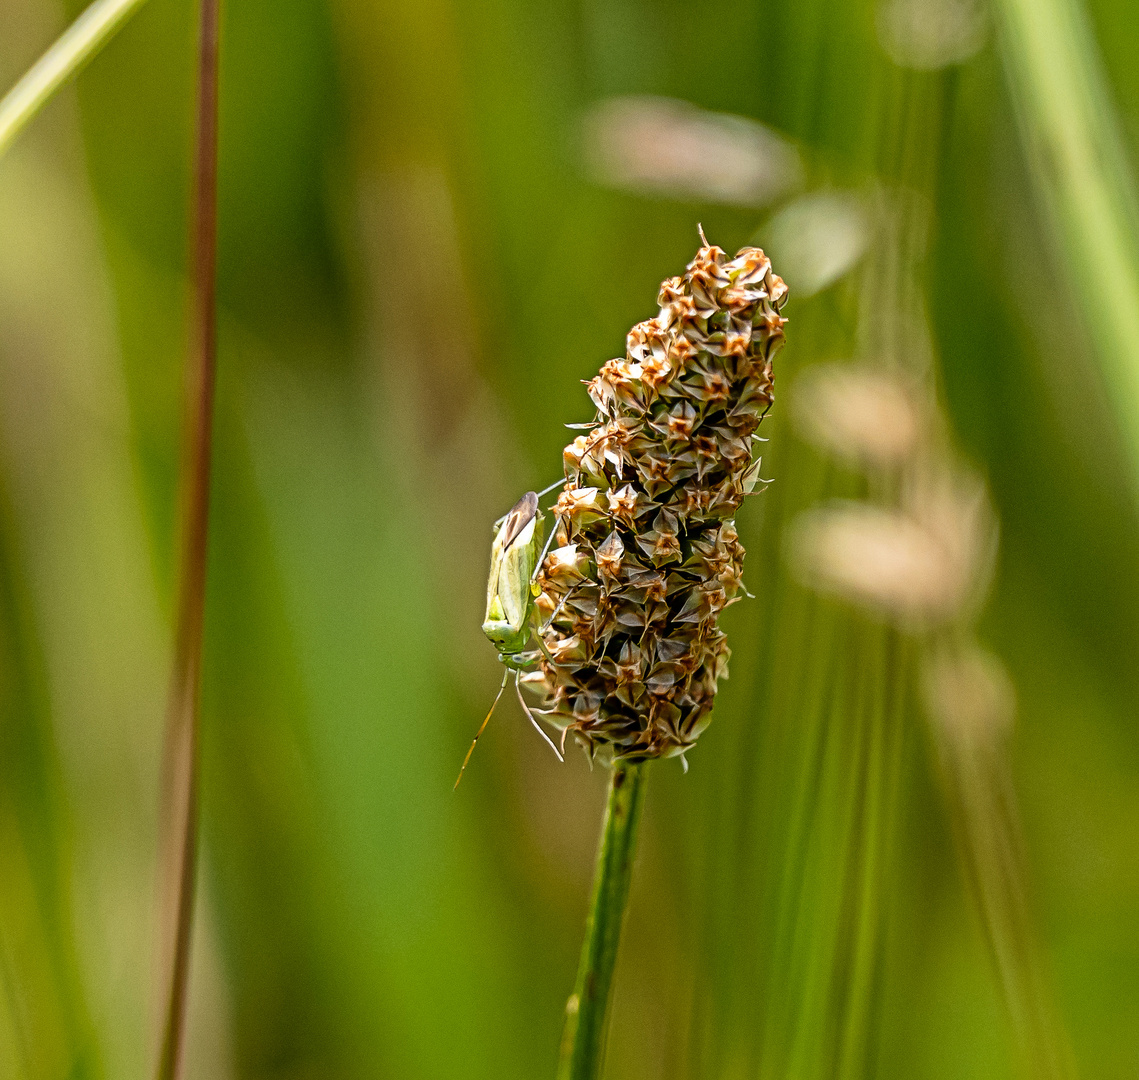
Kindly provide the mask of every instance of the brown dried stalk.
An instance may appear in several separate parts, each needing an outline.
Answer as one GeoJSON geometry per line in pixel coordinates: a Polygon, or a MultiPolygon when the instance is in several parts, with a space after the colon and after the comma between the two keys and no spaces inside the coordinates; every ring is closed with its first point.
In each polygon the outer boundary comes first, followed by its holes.
{"type": "Polygon", "coordinates": [[[188,980],[197,855],[198,734],[208,528],[213,405],[216,363],[216,289],[218,50],[220,0],[201,0],[195,194],[192,251],[193,298],[191,351],[185,387],[184,428],[181,475],[182,521],[180,576],[173,676],[167,717],[162,856],[163,888],[167,894],[162,927],[166,955],[161,1046],[157,1070],[158,1080],[175,1080],[182,1075],[188,980]]]}

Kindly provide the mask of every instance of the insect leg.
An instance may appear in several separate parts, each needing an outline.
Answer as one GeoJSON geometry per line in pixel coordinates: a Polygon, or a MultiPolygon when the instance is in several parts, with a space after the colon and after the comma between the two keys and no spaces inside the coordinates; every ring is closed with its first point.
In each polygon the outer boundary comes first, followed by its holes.
{"type": "MultiPolygon", "coordinates": [[[[564,485],[568,482],[564,477],[535,494],[538,499],[559,487],[564,485]]],[[[493,525],[493,528],[496,532],[510,514],[510,510],[507,513],[496,519],[493,525]]]]}
{"type": "Polygon", "coordinates": [[[537,579],[556,534],[557,530],[555,521],[554,527],[552,528],[538,559],[530,579],[530,585],[533,586],[537,579]]]}
{"type": "Polygon", "coordinates": [[[569,588],[556,607],[548,620],[540,629],[539,636],[550,628],[554,620],[559,614],[570,597],[576,590],[580,586],[574,585],[569,588]]]}
{"type": "Polygon", "coordinates": [[[560,762],[564,762],[564,757],[553,742],[548,735],[540,725],[523,698],[520,687],[520,675],[517,671],[515,680],[516,692],[521,706],[534,727],[554,752],[560,762]]]}
{"type": "Polygon", "coordinates": [[[551,485],[536,493],[539,498],[545,495],[559,487],[564,486],[567,482],[566,478],[563,477],[551,485]]]}
{"type": "Polygon", "coordinates": [[[540,632],[536,632],[535,637],[542,653],[550,664],[556,666],[557,663],[552,656],[548,649],[540,632]]]}
{"type": "Polygon", "coordinates": [[[464,759],[453,789],[457,789],[477,743],[488,723],[505,689],[509,675],[509,668],[504,673],[504,677],[497,694],[487,715],[478,730],[464,759]]]}

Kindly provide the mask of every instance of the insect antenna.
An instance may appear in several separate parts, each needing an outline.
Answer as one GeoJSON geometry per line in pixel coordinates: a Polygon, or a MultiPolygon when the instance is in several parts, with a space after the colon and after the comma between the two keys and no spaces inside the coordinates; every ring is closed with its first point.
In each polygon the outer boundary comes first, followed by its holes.
{"type": "Polygon", "coordinates": [[[504,673],[504,677],[497,694],[487,715],[478,730],[464,759],[453,789],[457,790],[469,762],[479,739],[486,727],[505,689],[509,674],[509,668],[504,673]]]}
{"type": "Polygon", "coordinates": [[[515,682],[518,699],[525,713],[534,727],[554,752],[560,762],[564,762],[564,758],[562,753],[558,749],[549,736],[539,724],[522,695],[519,681],[520,675],[517,671],[515,682]]]}

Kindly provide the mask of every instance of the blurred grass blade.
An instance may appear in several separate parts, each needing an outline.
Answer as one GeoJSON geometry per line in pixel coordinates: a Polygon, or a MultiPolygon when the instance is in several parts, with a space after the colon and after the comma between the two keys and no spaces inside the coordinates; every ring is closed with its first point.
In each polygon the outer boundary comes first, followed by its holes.
{"type": "Polygon", "coordinates": [[[1061,1017],[1053,998],[1031,911],[1025,848],[1007,746],[1015,709],[1014,693],[1000,662],[972,643],[949,640],[938,643],[924,658],[924,693],[935,739],[938,769],[971,893],[981,919],[1027,1074],[1043,1080],[1074,1077],[1075,1069],[1061,1017]]]}
{"type": "Polygon", "coordinates": [[[55,745],[46,669],[9,496],[7,476],[0,470],[0,1076],[61,1077],[90,1080],[101,1075],[93,1031],[87,1010],[74,941],[66,798],[55,745]]]}
{"type": "Polygon", "coordinates": [[[1030,154],[1035,158],[1032,174],[1049,213],[1126,442],[1135,483],[1139,486],[1139,229],[1135,188],[1094,37],[1080,0],[997,0],[996,7],[1005,62],[1030,154]]]}
{"type": "Polygon", "coordinates": [[[0,156],[6,151],[19,133],[58,89],[93,57],[145,0],[95,0],[0,101],[0,156]]]}
{"type": "Polygon", "coordinates": [[[181,483],[182,511],[181,560],[174,665],[166,733],[163,881],[168,905],[162,926],[164,947],[169,949],[163,992],[165,996],[161,1049],[157,1072],[158,1080],[175,1080],[182,1075],[192,922],[197,862],[199,721],[216,359],[217,133],[218,129],[218,49],[220,0],[201,0],[200,15],[198,106],[192,245],[194,296],[191,348],[185,389],[184,430],[181,483]]]}

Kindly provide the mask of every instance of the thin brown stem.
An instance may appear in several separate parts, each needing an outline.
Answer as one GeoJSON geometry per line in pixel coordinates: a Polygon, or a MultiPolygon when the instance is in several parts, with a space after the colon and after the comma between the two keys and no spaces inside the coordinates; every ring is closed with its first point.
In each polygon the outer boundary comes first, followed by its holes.
{"type": "Polygon", "coordinates": [[[159,1080],[177,1080],[182,1075],[188,981],[197,856],[198,790],[198,733],[207,555],[213,405],[216,363],[216,310],[218,51],[220,0],[201,0],[199,54],[197,128],[191,244],[193,294],[189,353],[184,391],[184,423],[180,487],[181,507],[181,547],[174,666],[167,717],[163,825],[162,873],[165,897],[162,946],[164,950],[161,1047],[156,1074],[159,1080]]]}

